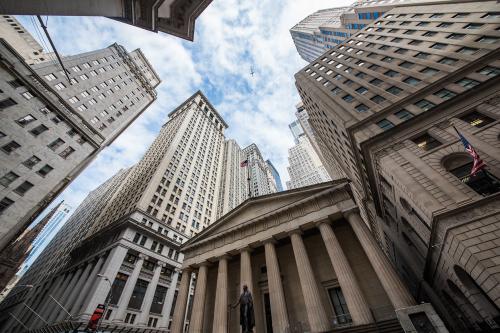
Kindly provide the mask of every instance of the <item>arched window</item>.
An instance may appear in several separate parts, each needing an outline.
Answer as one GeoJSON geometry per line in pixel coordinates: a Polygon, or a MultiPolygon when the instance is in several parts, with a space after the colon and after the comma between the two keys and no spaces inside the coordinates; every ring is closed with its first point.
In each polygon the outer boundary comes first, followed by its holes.
{"type": "Polygon", "coordinates": [[[495,193],[500,192],[500,180],[486,170],[480,170],[473,176],[470,175],[473,164],[473,160],[471,156],[466,153],[454,153],[443,158],[442,163],[445,169],[456,177],[461,181],[466,184],[479,194],[486,196],[495,193]]]}

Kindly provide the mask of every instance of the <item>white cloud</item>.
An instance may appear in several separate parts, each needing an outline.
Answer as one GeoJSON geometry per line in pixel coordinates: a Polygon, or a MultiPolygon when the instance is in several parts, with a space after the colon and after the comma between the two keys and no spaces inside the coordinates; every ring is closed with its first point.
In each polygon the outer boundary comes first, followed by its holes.
{"type": "MultiPolygon", "coordinates": [[[[157,101],[147,110],[62,193],[61,198],[75,208],[89,192],[120,169],[131,165],[139,160],[167,118],[167,114],[197,90],[202,90],[230,125],[225,137],[236,139],[242,147],[255,141],[265,158],[271,159],[281,175],[284,185],[289,176],[286,171],[287,159],[287,149],[294,144],[287,125],[294,120],[295,104],[300,100],[294,84],[294,74],[306,64],[298,55],[289,33],[291,27],[306,16],[319,9],[347,5],[351,0],[332,1],[322,0],[284,1],[270,0],[260,1],[214,0],[196,21],[195,41],[191,43],[162,33],[157,34],[105,18],[95,17],[49,17],[48,28],[60,52],[68,55],[103,48],[115,42],[123,45],[130,51],[140,47],[162,79],[157,101]],[[250,66],[255,72],[255,76],[250,76],[250,66]]],[[[27,18],[21,18],[27,29],[34,30],[27,18]]]]}

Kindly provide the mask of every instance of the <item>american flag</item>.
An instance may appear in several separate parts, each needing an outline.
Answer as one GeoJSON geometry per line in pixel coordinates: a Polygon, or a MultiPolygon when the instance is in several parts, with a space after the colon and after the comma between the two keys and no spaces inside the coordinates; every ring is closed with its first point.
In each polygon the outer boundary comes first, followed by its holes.
{"type": "Polygon", "coordinates": [[[473,160],[473,166],[470,175],[473,176],[479,171],[485,167],[486,165],[479,156],[478,154],[472,146],[464,136],[454,127],[459,137],[467,152],[472,156],[473,160]]]}
{"type": "Polygon", "coordinates": [[[244,167],[248,165],[248,160],[245,160],[240,163],[240,167],[244,167]]]}

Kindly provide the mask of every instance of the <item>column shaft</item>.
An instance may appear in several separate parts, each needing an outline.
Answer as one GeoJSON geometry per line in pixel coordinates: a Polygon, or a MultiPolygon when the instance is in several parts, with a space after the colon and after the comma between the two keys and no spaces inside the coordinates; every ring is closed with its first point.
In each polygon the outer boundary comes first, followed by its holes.
{"type": "MultiPolygon", "coordinates": [[[[70,284],[73,277],[69,272],[64,281],[60,287],[55,293],[55,294],[51,296],[59,302],[64,293],[68,288],[69,284],[70,284]]],[[[50,309],[46,318],[44,318],[48,323],[52,323],[56,318],[58,314],[60,309],[58,304],[53,300],[51,299],[52,302],[50,306],[50,309]]]]}
{"type": "Polygon", "coordinates": [[[172,277],[172,279],[168,290],[165,298],[164,305],[162,309],[162,316],[160,319],[158,326],[160,328],[167,328],[169,324],[170,317],[170,313],[173,305],[173,301],[178,280],[179,272],[175,271],[172,277]]]}
{"type": "Polygon", "coordinates": [[[144,298],[144,304],[138,321],[139,325],[146,325],[151,307],[153,298],[157,288],[160,275],[161,271],[164,266],[164,263],[158,263],[155,269],[152,279],[148,285],[144,298]]]}
{"type": "Polygon", "coordinates": [[[213,327],[212,332],[224,333],[228,332],[227,322],[228,306],[228,267],[227,258],[223,257],[219,260],[218,269],[216,292],[215,302],[214,309],[214,314],[213,327]]]}
{"type": "Polygon", "coordinates": [[[415,305],[416,304],[413,298],[382,251],[370,233],[368,229],[357,212],[350,212],[347,214],[347,219],[358,239],[373,268],[390,300],[395,309],[398,309],[415,305]]]}
{"type": "Polygon", "coordinates": [[[117,309],[113,321],[122,321],[124,320],[128,305],[129,302],[141,271],[144,260],[144,256],[140,255],[136,263],[132,272],[128,278],[123,289],[122,293],[117,305],[117,309]]]}
{"type": "Polygon", "coordinates": [[[265,253],[268,281],[268,285],[271,307],[273,332],[287,332],[290,328],[283,288],[275,246],[272,242],[267,242],[265,245],[265,253]]]}
{"type": "Polygon", "coordinates": [[[170,333],[184,333],[184,320],[187,302],[189,291],[191,272],[190,270],[185,270],[182,275],[180,287],[176,302],[170,333]]]}
{"type": "Polygon", "coordinates": [[[75,289],[75,287],[80,277],[84,267],[80,267],[74,274],[74,275],[70,283],[67,288],[67,289],[59,301],[60,303],[64,308],[63,310],[60,306],[58,306],[59,310],[59,313],[56,318],[55,322],[62,320],[69,315],[66,313],[67,309],[65,306],[70,295],[75,289]]]}
{"type": "Polygon", "coordinates": [[[203,329],[203,324],[205,303],[207,282],[207,273],[208,269],[207,265],[203,264],[199,268],[197,276],[196,287],[194,297],[192,312],[189,328],[189,333],[202,333],[203,329]]]}
{"type": "Polygon", "coordinates": [[[356,278],[346,257],[330,225],[326,223],[320,223],[319,228],[331,262],[349,310],[350,315],[354,325],[361,325],[373,322],[373,318],[367,302],[360,288],[356,278]]]}
{"type": "Polygon", "coordinates": [[[93,265],[91,263],[87,263],[87,264],[77,283],[73,289],[67,300],[65,304],[66,309],[72,314],[71,309],[75,302],[79,294],[82,290],[82,287],[88,279],[89,275],[89,273],[93,265]]]}
{"type": "Polygon", "coordinates": [[[304,299],[311,332],[326,332],[330,327],[327,315],[321,301],[320,294],[307,253],[303,240],[300,234],[296,233],[290,234],[294,254],[299,275],[299,278],[304,299]]]}
{"type": "Polygon", "coordinates": [[[80,311],[81,305],[86,296],[94,282],[101,268],[104,261],[104,257],[100,256],[98,260],[93,267],[91,272],[84,284],[81,290],[77,296],[77,298],[74,303],[71,307],[70,312],[73,315],[78,315],[80,311]]]}

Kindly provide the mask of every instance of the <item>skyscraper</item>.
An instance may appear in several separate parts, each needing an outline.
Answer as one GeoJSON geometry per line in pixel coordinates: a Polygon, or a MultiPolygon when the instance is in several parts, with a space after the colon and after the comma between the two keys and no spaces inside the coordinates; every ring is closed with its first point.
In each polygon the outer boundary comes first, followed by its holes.
{"type": "Polygon", "coordinates": [[[498,328],[498,282],[492,280],[496,265],[498,249],[496,225],[490,224],[499,219],[500,174],[497,168],[500,158],[498,151],[498,123],[500,116],[498,106],[500,64],[498,60],[500,38],[497,34],[500,6],[496,1],[468,2],[457,4],[430,4],[396,7],[339,46],[325,53],[296,75],[296,83],[314,131],[323,142],[326,169],[342,168],[352,181],[353,192],[363,211],[372,231],[419,301],[430,300],[455,333],[498,328]],[[475,158],[471,156],[472,148],[487,166],[477,172],[472,172],[475,158]],[[459,133],[467,140],[460,140],[459,133]]]}
{"type": "Polygon", "coordinates": [[[276,185],[277,192],[283,191],[283,188],[281,178],[278,171],[277,170],[269,159],[265,161],[266,162],[271,172],[273,178],[276,185]]]}
{"type": "Polygon", "coordinates": [[[20,54],[20,55],[29,66],[39,62],[50,60],[49,55],[45,54],[43,48],[36,40],[22,25],[14,16],[2,15],[0,18],[0,36],[7,41],[16,52],[20,54]]]}
{"type": "Polygon", "coordinates": [[[193,1],[181,0],[176,1],[170,0],[153,1],[141,0],[112,1],[88,0],[84,3],[78,2],[69,2],[62,0],[47,0],[43,4],[36,0],[26,0],[21,2],[12,0],[6,0],[2,2],[1,14],[24,15],[46,15],[69,16],[104,16],[125,23],[148,30],[156,32],[160,31],[166,33],[189,40],[193,40],[194,32],[195,20],[206,8],[211,2],[211,0],[197,0],[193,1]]]}
{"type": "Polygon", "coordinates": [[[261,153],[257,145],[253,143],[243,149],[248,163],[247,167],[249,171],[250,177],[250,192],[252,197],[264,195],[277,192],[277,187],[269,167],[263,158],[261,153]]]}
{"type": "Polygon", "coordinates": [[[294,138],[295,143],[298,144],[299,140],[299,137],[304,134],[304,131],[299,120],[295,120],[295,121],[290,124],[289,123],[289,128],[294,138]]]}
{"type": "MultiPolygon", "coordinates": [[[[25,229],[44,208],[85,168],[99,152],[125,130],[156,98],[155,88],[161,80],[139,49],[129,53],[122,46],[115,44],[103,49],[76,55],[64,57],[63,61],[68,70],[69,82],[57,61],[51,60],[53,56],[43,54],[47,59],[36,61],[30,67],[21,56],[30,52],[21,51],[21,55],[3,39],[0,44],[0,53],[4,62],[0,69],[0,88],[3,93],[0,99],[0,106],[3,116],[0,126],[0,156],[0,182],[2,186],[0,190],[0,249],[4,247],[25,229]]],[[[22,40],[31,41],[26,31],[22,40]]],[[[11,29],[24,29],[17,23],[11,29]]]]}

